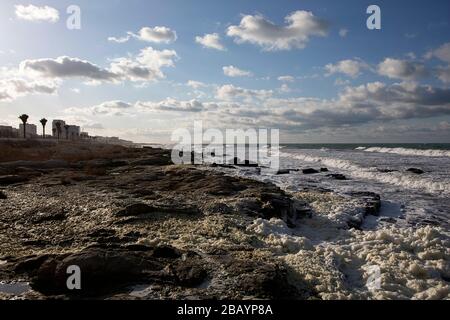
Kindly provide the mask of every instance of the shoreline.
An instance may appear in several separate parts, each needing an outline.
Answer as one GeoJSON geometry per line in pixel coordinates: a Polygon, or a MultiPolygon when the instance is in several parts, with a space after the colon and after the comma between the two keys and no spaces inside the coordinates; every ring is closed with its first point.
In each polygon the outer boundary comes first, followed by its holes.
{"type": "Polygon", "coordinates": [[[399,230],[394,227],[370,231],[360,230],[365,219],[378,214],[382,201],[376,194],[366,193],[339,195],[330,190],[313,189],[294,193],[284,191],[273,184],[229,175],[207,166],[171,165],[168,149],[130,149],[113,146],[97,146],[98,150],[89,149],[67,154],[55,149],[53,154],[66,156],[66,160],[43,159],[6,165],[0,162],[0,175],[11,179],[7,186],[3,180],[0,216],[0,281],[7,281],[0,286],[0,299],[20,298],[33,299],[86,299],[327,299],[381,299],[389,297],[389,290],[369,291],[366,285],[371,272],[362,270],[378,261],[384,273],[391,272],[394,279],[382,279],[382,286],[402,285],[402,276],[408,281],[393,298],[445,298],[450,293],[445,279],[448,275],[447,253],[441,249],[448,247],[448,234],[433,227],[399,230]],[[71,292],[65,287],[65,268],[70,264],[80,265],[86,277],[81,295],[71,292]],[[393,271],[402,263],[405,270],[393,271]],[[21,294],[8,294],[18,289],[21,294]]]}

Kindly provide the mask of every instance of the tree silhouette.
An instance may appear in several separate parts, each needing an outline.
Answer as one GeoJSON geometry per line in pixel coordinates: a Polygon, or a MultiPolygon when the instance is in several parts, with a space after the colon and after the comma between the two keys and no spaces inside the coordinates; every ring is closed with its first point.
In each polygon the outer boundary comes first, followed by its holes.
{"type": "Polygon", "coordinates": [[[69,125],[65,125],[64,128],[65,128],[66,136],[66,140],[69,140],[69,130],[70,126],[69,125]]]}
{"type": "Polygon", "coordinates": [[[57,137],[58,141],[60,139],[60,135],[62,131],[62,123],[60,122],[56,122],[55,124],[57,133],[57,137]]]}
{"type": "Polygon", "coordinates": [[[24,139],[26,139],[26,125],[29,118],[29,116],[25,114],[22,114],[19,118],[23,123],[23,131],[24,139]]]}
{"type": "Polygon", "coordinates": [[[43,137],[45,140],[45,127],[48,121],[46,121],[48,120],[44,118],[40,120],[41,125],[42,123],[43,131],[43,137]]]}

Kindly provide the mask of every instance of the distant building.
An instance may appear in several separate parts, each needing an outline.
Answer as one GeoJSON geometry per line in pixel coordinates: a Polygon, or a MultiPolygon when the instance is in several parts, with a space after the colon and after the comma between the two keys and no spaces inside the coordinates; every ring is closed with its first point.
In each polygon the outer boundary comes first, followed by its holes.
{"type": "Polygon", "coordinates": [[[80,134],[81,130],[79,126],[71,125],[69,127],[69,139],[74,140],[76,140],[80,138],[80,134]]]}
{"type": "MultiPolygon", "coordinates": [[[[33,124],[28,124],[27,122],[26,127],[26,137],[28,138],[32,138],[37,136],[37,126],[33,124]]],[[[19,136],[22,137],[24,129],[24,125],[20,123],[19,128],[19,136]]]]}
{"type": "Polygon", "coordinates": [[[19,136],[19,130],[10,126],[2,126],[4,125],[0,126],[0,138],[18,138],[19,136]]]}

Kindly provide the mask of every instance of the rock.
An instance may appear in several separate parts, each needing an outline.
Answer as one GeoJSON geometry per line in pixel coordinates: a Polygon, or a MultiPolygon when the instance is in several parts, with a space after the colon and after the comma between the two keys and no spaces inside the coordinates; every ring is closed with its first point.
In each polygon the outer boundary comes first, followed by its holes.
{"type": "Polygon", "coordinates": [[[416,168],[410,168],[406,170],[406,171],[420,175],[420,174],[424,174],[425,172],[423,170],[416,168]]]}
{"type": "Polygon", "coordinates": [[[377,194],[372,192],[366,192],[362,191],[364,192],[350,192],[349,194],[350,196],[358,198],[363,201],[363,206],[365,211],[365,215],[370,215],[379,216],[381,207],[381,199],[380,195],[377,194]]]}
{"type": "Polygon", "coordinates": [[[116,292],[138,283],[155,283],[178,286],[193,287],[204,281],[208,274],[204,267],[201,257],[191,252],[183,252],[169,246],[152,248],[141,245],[136,245],[127,247],[113,246],[98,246],[85,249],[78,253],[55,255],[46,255],[31,258],[17,264],[15,271],[19,273],[26,273],[31,279],[30,285],[34,290],[47,295],[81,295],[85,297],[96,297],[111,292],[116,292]],[[71,291],[67,289],[67,268],[74,265],[78,266],[82,272],[81,283],[82,291],[71,291]]]}
{"type": "Polygon", "coordinates": [[[58,213],[39,213],[34,217],[32,219],[33,223],[38,224],[51,221],[61,221],[65,219],[66,219],[66,217],[65,213],[61,212],[56,212],[58,213]]]}
{"type": "Polygon", "coordinates": [[[193,215],[201,213],[197,207],[177,204],[176,203],[169,205],[149,205],[142,203],[136,203],[128,206],[124,209],[120,210],[115,215],[119,217],[139,216],[140,215],[158,212],[161,213],[165,213],[182,214],[193,215]]]}
{"type": "Polygon", "coordinates": [[[288,169],[279,169],[276,174],[277,175],[281,175],[290,174],[290,170],[288,169]]]}
{"type": "Polygon", "coordinates": [[[23,176],[17,175],[7,175],[5,176],[0,176],[0,185],[4,185],[2,186],[8,185],[25,182],[28,181],[28,178],[23,176]]]}
{"type": "Polygon", "coordinates": [[[302,170],[303,174],[316,174],[320,172],[316,170],[311,168],[306,168],[308,169],[304,169],[302,170]]]}
{"type": "Polygon", "coordinates": [[[153,207],[143,203],[134,203],[119,211],[115,213],[115,215],[120,217],[131,216],[135,216],[143,214],[145,214],[153,212],[154,208],[153,207]]]}
{"type": "Polygon", "coordinates": [[[8,199],[7,198],[7,197],[5,193],[1,191],[0,192],[0,200],[8,199]]]}
{"type": "Polygon", "coordinates": [[[321,167],[320,172],[329,172],[328,168],[322,168],[321,167]]]}
{"type": "Polygon", "coordinates": [[[347,180],[346,176],[342,174],[328,174],[327,177],[334,178],[332,179],[339,180],[347,180]]]}
{"type": "Polygon", "coordinates": [[[68,168],[70,164],[66,161],[62,160],[58,160],[36,161],[24,161],[19,161],[9,162],[3,163],[2,162],[1,167],[10,168],[24,168],[45,169],[55,169],[68,168]]]}
{"type": "Polygon", "coordinates": [[[396,172],[399,170],[389,169],[377,168],[377,171],[381,173],[387,173],[396,172]]]}
{"type": "Polygon", "coordinates": [[[160,155],[150,157],[146,158],[137,160],[130,163],[130,165],[135,166],[154,166],[169,165],[173,164],[172,160],[168,156],[160,155]]]}
{"type": "Polygon", "coordinates": [[[241,167],[258,167],[258,165],[257,163],[253,163],[248,160],[243,161],[236,157],[234,157],[233,160],[233,165],[241,167]]]}

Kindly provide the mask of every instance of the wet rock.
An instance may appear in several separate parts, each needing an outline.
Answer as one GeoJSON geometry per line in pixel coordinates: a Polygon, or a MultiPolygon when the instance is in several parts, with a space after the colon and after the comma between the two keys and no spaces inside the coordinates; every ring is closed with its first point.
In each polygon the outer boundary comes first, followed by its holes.
{"type": "Polygon", "coordinates": [[[288,169],[282,169],[278,170],[276,174],[279,175],[281,175],[290,174],[290,170],[288,169]]]}
{"type": "Polygon", "coordinates": [[[57,169],[68,168],[70,164],[66,161],[62,160],[58,160],[36,161],[25,161],[21,160],[19,161],[9,162],[3,163],[2,162],[1,167],[10,168],[23,168],[44,169],[57,169]]]}
{"type": "Polygon", "coordinates": [[[82,295],[83,297],[98,296],[111,292],[124,290],[131,285],[139,283],[156,283],[190,287],[201,283],[207,276],[207,272],[202,266],[202,259],[194,253],[182,252],[170,247],[153,248],[140,245],[127,247],[107,246],[92,247],[85,249],[78,253],[57,255],[47,255],[32,258],[18,264],[15,270],[19,273],[26,273],[31,279],[31,288],[46,295],[57,295],[61,294],[74,295],[82,295]],[[67,268],[74,265],[79,267],[82,273],[81,282],[82,291],[69,291],[66,286],[67,276],[67,268]]]}
{"type": "Polygon", "coordinates": [[[420,175],[425,173],[422,169],[414,168],[410,168],[406,170],[406,171],[416,174],[420,175]]]}
{"type": "Polygon", "coordinates": [[[1,185],[5,186],[14,184],[21,183],[28,181],[28,178],[24,176],[16,175],[7,175],[5,176],[0,176],[0,185],[1,185]]]}
{"type": "Polygon", "coordinates": [[[397,172],[398,170],[391,169],[377,168],[377,171],[381,173],[386,173],[397,172]]]}
{"type": "Polygon", "coordinates": [[[349,195],[356,198],[360,199],[363,203],[363,207],[365,211],[365,215],[370,215],[379,216],[381,207],[381,199],[380,195],[377,194],[372,192],[350,192],[349,195]]]}
{"type": "Polygon", "coordinates": [[[320,172],[312,168],[306,168],[308,169],[304,169],[302,170],[303,174],[316,174],[320,172]]]}
{"type": "Polygon", "coordinates": [[[321,167],[320,172],[329,172],[328,168],[322,168],[321,167]]]}
{"type": "Polygon", "coordinates": [[[334,178],[332,179],[339,180],[347,180],[346,176],[342,174],[328,174],[327,177],[334,178]]]}
{"type": "Polygon", "coordinates": [[[5,193],[1,191],[0,192],[0,200],[8,199],[7,198],[7,197],[5,193]]]}
{"type": "Polygon", "coordinates": [[[232,164],[236,166],[243,167],[258,167],[258,164],[256,163],[254,163],[248,160],[245,160],[243,161],[236,157],[233,158],[233,162],[232,164]]]}

